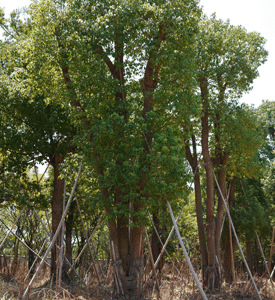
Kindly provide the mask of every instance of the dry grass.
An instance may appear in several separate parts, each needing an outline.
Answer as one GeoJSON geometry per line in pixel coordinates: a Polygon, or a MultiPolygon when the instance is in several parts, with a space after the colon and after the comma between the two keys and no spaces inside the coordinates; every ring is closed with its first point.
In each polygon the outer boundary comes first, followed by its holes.
{"type": "MultiPolygon", "coordinates": [[[[45,269],[38,277],[33,286],[29,294],[29,299],[32,300],[40,299],[45,300],[67,300],[71,299],[80,300],[108,300],[112,298],[112,273],[110,269],[105,280],[100,285],[97,281],[94,273],[86,274],[86,279],[88,283],[87,287],[79,284],[75,285],[56,287],[49,281],[49,269],[45,269]]],[[[178,274],[170,265],[165,265],[161,281],[160,292],[156,291],[156,285],[154,280],[148,276],[149,270],[145,272],[144,292],[144,298],[152,300],[182,300],[187,299],[189,300],[202,299],[200,294],[189,271],[186,268],[181,270],[183,279],[178,274]]],[[[4,270],[0,276],[0,300],[10,300],[21,299],[26,286],[27,282],[24,283],[24,279],[27,273],[26,265],[22,264],[18,266],[16,274],[12,277],[9,270],[4,270]]],[[[251,282],[247,280],[245,275],[239,276],[236,286],[223,283],[221,291],[211,294],[207,293],[208,300],[219,299],[244,299],[249,300],[258,299],[257,295],[251,282]]],[[[256,282],[263,300],[275,300],[275,290],[266,278],[259,278],[255,277],[256,282]]]]}

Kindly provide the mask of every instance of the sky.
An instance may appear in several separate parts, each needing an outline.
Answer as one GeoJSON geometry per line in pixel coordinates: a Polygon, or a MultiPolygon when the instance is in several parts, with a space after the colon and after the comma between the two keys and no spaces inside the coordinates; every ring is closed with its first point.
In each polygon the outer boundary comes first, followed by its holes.
{"type": "MultiPolygon", "coordinates": [[[[259,68],[260,76],[253,82],[253,90],[246,94],[241,98],[241,102],[247,103],[251,105],[259,106],[263,100],[275,100],[275,94],[273,85],[275,85],[275,74],[274,70],[275,66],[275,19],[274,15],[275,9],[275,0],[200,0],[200,6],[203,6],[203,12],[209,16],[216,11],[216,17],[225,20],[229,19],[232,25],[242,25],[249,31],[255,31],[260,33],[267,41],[265,48],[268,50],[269,54],[267,62],[259,68]]],[[[31,0],[0,0],[0,6],[5,8],[6,17],[14,9],[31,4],[31,0]]]]}

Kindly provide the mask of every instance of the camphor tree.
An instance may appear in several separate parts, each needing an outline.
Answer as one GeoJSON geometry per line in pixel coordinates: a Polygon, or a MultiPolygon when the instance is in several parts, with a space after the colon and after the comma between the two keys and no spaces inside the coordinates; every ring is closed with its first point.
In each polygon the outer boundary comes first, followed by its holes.
{"type": "MultiPolygon", "coordinates": [[[[219,282],[217,264],[217,258],[220,262],[220,237],[224,212],[224,205],[220,193],[218,193],[218,204],[215,210],[215,198],[214,169],[217,169],[218,181],[224,198],[226,198],[226,178],[225,167],[229,157],[233,151],[234,143],[228,144],[228,136],[234,137],[234,133],[230,126],[230,108],[243,92],[250,90],[252,82],[258,75],[258,67],[266,61],[267,51],[263,48],[265,41],[258,33],[253,32],[249,33],[241,26],[235,27],[226,22],[219,20],[213,15],[210,19],[203,17],[200,23],[196,46],[196,56],[198,88],[202,106],[200,122],[201,122],[200,133],[203,162],[206,173],[206,181],[207,197],[206,212],[207,252],[205,248],[206,244],[203,240],[202,215],[201,201],[196,200],[197,208],[198,225],[200,234],[203,264],[208,270],[206,280],[210,289],[216,288],[219,282]]],[[[194,148],[193,154],[187,144],[186,151],[187,157],[194,173],[198,165],[195,143],[194,128],[191,132],[194,148]]],[[[196,181],[195,190],[199,190],[196,196],[200,198],[199,181],[196,181]]]]}
{"type": "MultiPolygon", "coordinates": [[[[179,139],[180,132],[173,125],[173,119],[179,115],[186,117],[192,105],[189,95],[194,86],[193,77],[193,53],[191,47],[197,27],[199,12],[196,1],[127,1],[41,1],[32,3],[30,11],[33,27],[31,40],[33,68],[29,71],[34,74],[41,73],[47,79],[49,70],[54,70],[58,75],[58,85],[67,87],[62,92],[62,104],[75,108],[75,121],[79,128],[79,134],[75,140],[82,145],[87,161],[96,175],[98,187],[101,192],[101,205],[108,217],[111,256],[117,271],[117,293],[139,298],[142,293],[143,245],[144,217],[156,193],[173,197],[179,196],[187,178],[183,162],[178,155],[183,149],[179,139]],[[153,171],[154,163],[158,164],[164,180],[160,181],[153,171]]],[[[38,84],[44,85],[44,80],[38,84]]]]}

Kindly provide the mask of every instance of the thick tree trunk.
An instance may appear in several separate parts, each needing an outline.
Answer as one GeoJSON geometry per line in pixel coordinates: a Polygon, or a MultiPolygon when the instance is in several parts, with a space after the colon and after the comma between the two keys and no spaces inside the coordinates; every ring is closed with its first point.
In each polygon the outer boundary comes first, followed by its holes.
{"type": "Polygon", "coordinates": [[[129,237],[128,226],[126,226],[127,229],[117,226],[118,222],[114,221],[109,222],[109,236],[111,253],[114,269],[115,287],[114,294],[115,298],[120,299],[120,297],[125,296],[129,299],[140,299],[142,295],[143,260],[144,235],[143,237],[144,227],[136,227],[131,230],[130,236],[129,237]]]}
{"type": "Polygon", "coordinates": [[[203,215],[202,200],[201,189],[199,169],[197,158],[196,145],[195,137],[196,136],[192,135],[193,157],[190,150],[190,148],[187,144],[185,147],[187,160],[188,160],[193,172],[194,176],[195,199],[196,209],[197,222],[198,228],[199,240],[201,253],[202,269],[203,285],[207,287],[206,269],[208,265],[208,255],[206,242],[205,235],[205,231],[203,221],[203,215]]]}
{"type": "MultiPolygon", "coordinates": [[[[31,267],[32,266],[35,259],[35,256],[33,252],[29,250],[28,251],[28,267],[29,271],[31,267]]],[[[34,276],[35,267],[33,267],[31,271],[30,270],[29,278],[32,278],[33,274],[34,276]]],[[[31,244],[32,245],[27,245],[30,247],[33,245],[31,244]]]]}
{"type": "Polygon", "coordinates": [[[206,174],[207,203],[206,212],[206,226],[207,236],[208,256],[207,279],[207,284],[209,289],[213,290],[219,287],[220,283],[219,272],[217,264],[216,241],[215,227],[214,208],[214,184],[213,167],[210,155],[209,148],[209,114],[208,110],[209,106],[208,99],[208,84],[206,78],[200,78],[199,81],[200,81],[201,95],[203,103],[203,115],[201,119],[202,127],[202,134],[201,138],[202,142],[202,152],[206,174]]]}

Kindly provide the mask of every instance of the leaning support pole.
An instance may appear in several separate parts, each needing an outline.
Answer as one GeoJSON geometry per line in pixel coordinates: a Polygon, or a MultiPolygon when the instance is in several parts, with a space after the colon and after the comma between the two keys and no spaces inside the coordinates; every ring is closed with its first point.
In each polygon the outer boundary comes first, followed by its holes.
{"type": "Polygon", "coordinates": [[[57,229],[52,239],[51,243],[43,257],[41,262],[37,270],[29,284],[25,291],[23,295],[22,300],[25,300],[28,294],[30,288],[33,284],[41,269],[46,260],[49,253],[55,242],[63,224],[65,220],[66,215],[73,197],[75,191],[82,167],[82,162],[81,162],[77,176],[74,184],[68,201],[57,229]]]}
{"type": "Polygon", "coordinates": [[[208,300],[207,299],[206,295],[199,281],[196,273],[194,269],[192,264],[185,247],[182,240],[174,215],[169,201],[167,200],[166,199],[170,215],[172,219],[178,239],[184,253],[186,260],[197,285],[200,291],[201,295],[204,300],[208,300]]]}
{"type": "MultiPolygon", "coordinates": [[[[85,283],[78,273],[77,272],[69,261],[67,257],[65,256],[64,258],[66,262],[69,266],[74,272],[75,274],[79,279],[81,281],[85,284],[85,283]]],[[[38,214],[36,214],[40,222],[48,235],[48,236],[51,240],[51,234],[50,232],[46,227],[43,221],[39,215],[33,207],[34,211],[38,214]]],[[[47,215],[47,212],[45,211],[46,217],[48,221],[47,215]]],[[[48,223],[49,225],[49,222],[48,223]]]]}
{"type": "Polygon", "coordinates": [[[236,239],[237,245],[238,243],[239,250],[240,252],[246,267],[253,284],[254,287],[259,299],[262,300],[261,296],[259,292],[253,277],[246,260],[240,244],[238,237],[236,233],[235,228],[233,224],[231,216],[225,200],[219,185],[216,177],[214,172],[213,170],[214,177],[219,191],[223,200],[229,220],[231,224],[232,230],[236,239]]]}
{"type": "MultiPolygon", "coordinates": [[[[173,222],[178,239],[183,251],[187,262],[195,281],[197,286],[198,287],[202,297],[204,300],[208,300],[207,299],[206,295],[200,283],[196,273],[194,269],[183,242],[178,228],[177,223],[174,216],[170,203],[167,199],[166,193],[165,196],[167,204],[171,218],[173,222]]],[[[143,136],[147,144],[149,152],[151,153],[150,145],[149,145],[148,141],[144,132],[143,131],[143,136]]],[[[159,175],[161,181],[163,181],[162,177],[158,168],[156,164],[156,168],[159,175]]]]}

